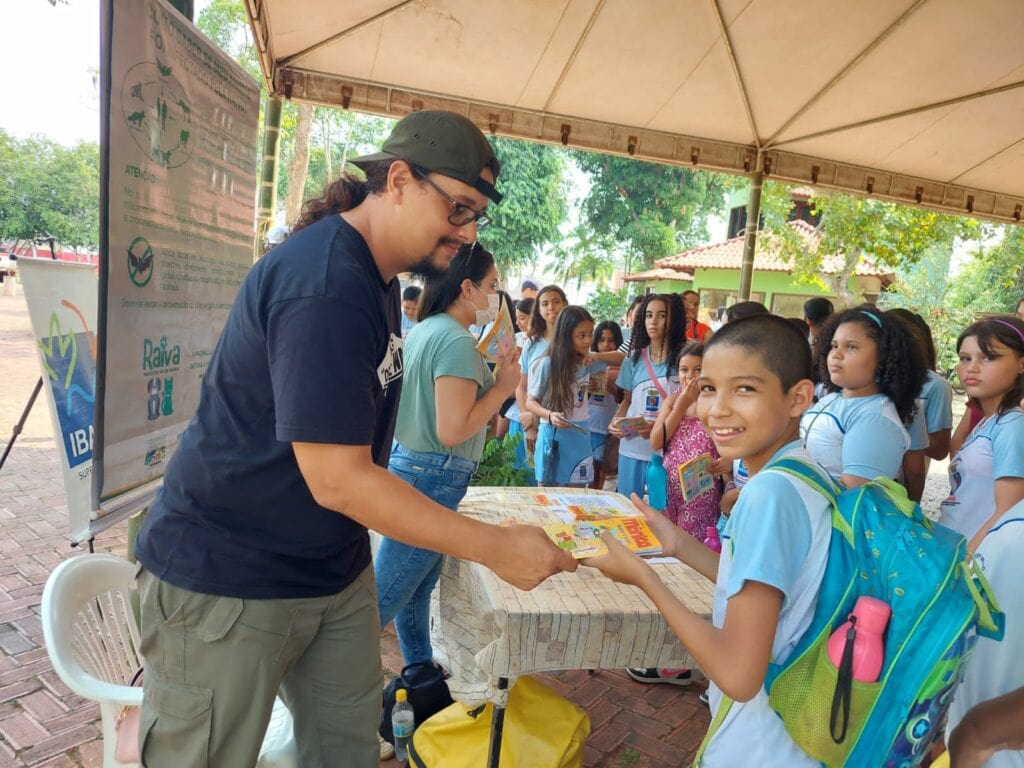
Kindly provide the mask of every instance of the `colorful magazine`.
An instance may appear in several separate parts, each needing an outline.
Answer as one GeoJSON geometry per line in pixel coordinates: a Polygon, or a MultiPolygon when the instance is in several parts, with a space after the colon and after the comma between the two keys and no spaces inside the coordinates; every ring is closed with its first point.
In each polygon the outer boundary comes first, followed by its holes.
{"type": "Polygon", "coordinates": [[[608,549],[600,537],[601,532],[607,530],[629,549],[639,555],[659,554],[662,550],[662,546],[644,518],[636,517],[622,517],[603,520],[592,520],[583,522],[547,524],[542,527],[558,547],[569,552],[576,559],[591,557],[606,554],[608,549]]]}
{"type": "Polygon", "coordinates": [[[503,301],[495,319],[488,330],[478,342],[477,349],[486,360],[491,363],[497,363],[499,356],[517,347],[514,324],[508,311],[507,303],[503,301]]]}
{"type": "Polygon", "coordinates": [[[678,470],[681,491],[685,502],[690,502],[698,496],[713,489],[715,481],[714,477],[710,472],[710,466],[713,460],[709,454],[701,454],[701,455],[679,465],[678,470]]]}
{"type": "Polygon", "coordinates": [[[639,417],[623,417],[613,422],[625,438],[629,438],[637,436],[640,428],[650,423],[646,418],[637,416],[639,417]]]}

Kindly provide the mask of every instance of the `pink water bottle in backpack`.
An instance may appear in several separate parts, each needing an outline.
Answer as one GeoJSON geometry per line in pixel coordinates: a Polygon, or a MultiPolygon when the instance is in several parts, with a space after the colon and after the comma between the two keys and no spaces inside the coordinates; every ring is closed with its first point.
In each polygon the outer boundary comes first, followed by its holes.
{"type": "Polygon", "coordinates": [[[884,660],[884,633],[891,615],[891,609],[886,602],[867,596],[861,596],[857,601],[848,621],[835,630],[828,640],[827,650],[829,658],[836,667],[842,670],[845,665],[852,670],[852,679],[861,682],[874,682],[878,680],[884,660]]]}
{"type": "Polygon", "coordinates": [[[722,549],[722,544],[716,526],[706,526],[706,535],[703,542],[705,546],[717,553],[721,553],[722,549]]]}

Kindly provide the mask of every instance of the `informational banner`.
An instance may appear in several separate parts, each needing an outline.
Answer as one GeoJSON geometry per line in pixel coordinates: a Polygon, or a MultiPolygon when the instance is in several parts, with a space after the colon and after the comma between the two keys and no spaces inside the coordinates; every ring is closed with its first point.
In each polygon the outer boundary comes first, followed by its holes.
{"type": "Polygon", "coordinates": [[[101,249],[97,376],[98,391],[93,496],[94,508],[160,477],[197,405],[202,379],[238,288],[252,263],[259,99],[257,83],[163,0],[104,0],[103,57],[101,249]]]}
{"type": "Polygon", "coordinates": [[[91,493],[93,467],[97,296],[98,292],[96,268],[90,265],[39,259],[21,258],[17,263],[26,298],[34,338],[37,344],[46,400],[49,406],[63,477],[72,538],[76,541],[88,540],[95,531],[92,514],[91,493]]]}

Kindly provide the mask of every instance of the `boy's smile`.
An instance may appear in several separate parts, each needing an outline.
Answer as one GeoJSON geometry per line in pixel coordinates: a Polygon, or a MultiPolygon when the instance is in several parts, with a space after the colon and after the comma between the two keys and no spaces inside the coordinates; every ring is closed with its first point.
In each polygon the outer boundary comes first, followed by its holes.
{"type": "Polygon", "coordinates": [[[799,417],[812,401],[813,385],[807,380],[800,380],[788,393],[783,391],[781,381],[765,365],[761,356],[737,345],[723,344],[709,348],[705,354],[699,382],[700,392],[697,403],[697,415],[704,424],[723,458],[744,460],[751,474],[760,470],[778,449],[797,438],[799,417]]]}

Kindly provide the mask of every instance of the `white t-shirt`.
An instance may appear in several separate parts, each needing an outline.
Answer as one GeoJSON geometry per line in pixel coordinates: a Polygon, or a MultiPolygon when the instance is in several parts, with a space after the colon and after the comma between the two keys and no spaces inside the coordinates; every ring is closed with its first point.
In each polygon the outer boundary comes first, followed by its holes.
{"type": "Polygon", "coordinates": [[[1003,414],[987,417],[977,424],[949,465],[950,495],[942,502],[939,522],[970,539],[995,512],[995,480],[1007,477],[1024,477],[1024,411],[1013,409],[1003,414]]]}
{"type": "MultiPolygon", "coordinates": [[[[765,470],[749,478],[722,533],[723,548],[717,577],[712,618],[715,627],[724,627],[729,601],[749,580],[767,584],[783,592],[784,598],[772,647],[771,662],[784,664],[811,622],[827,559],[831,527],[831,502],[802,480],[782,472],[765,470]]],[[[806,755],[793,741],[780,718],[770,707],[763,686],[750,702],[734,702],[703,755],[701,768],[733,768],[747,765],[762,768],[820,768],[820,763],[806,755]]],[[[784,455],[813,462],[808,453],[795,441],[779,450],[772,461],[784,455]]],[[[717,712],[722,700],[721,690],[712,682],[709,693],[712,714],[717,712]]]]}
{"type": "Polygon", "coordinates": [[[824,467],[836,481],[843,473],[869,479],[881,476],[895,478],[902,466],[903,455],[911,444],[910,436],[900,420],[894,404],[883,394],[853,398],[843,398],[841,391],[827,395],[805,412],[800,422],[800,435],[810,455],[824,467]]]}
{"type": "MultiPolygon", "coordinates": [[[[635,361],[631,354],[622,363],[616,384],[626,392],[631,393],[631,401],[626,416],[631,417],[642,416],[652,423],[656,419],[662,400],[660,393],[652,381],[650,374],[642,356],[635,361]]],[[[620,455],[642,461],[649,461],[653,451],[650,440],[637,436],[622,439],[620,446],[620,455]]],[[[678,389],[678,381],[672,381],[666,362],[652,363],[652,367],[662,388],[667,396],[678,389]]]]}
{"type": "MultiPolygon", "coordinates": [[[[1024,665],[1019,661],[1024,650],[1024,582],[1024,509],[1023,500],[1007,511],[984,537],[975,555],[1005,615],[1005,633],[1001,642],[980,636],[968,660],[963,680],[957,689],[949,711],[946,738],[972,707],[982,702],[1008,693],[1024,685],[1024,665]]],[[[1000,751],[984,763],[984,768],[1024,768],[1024,751],[1000,751]]]]}

